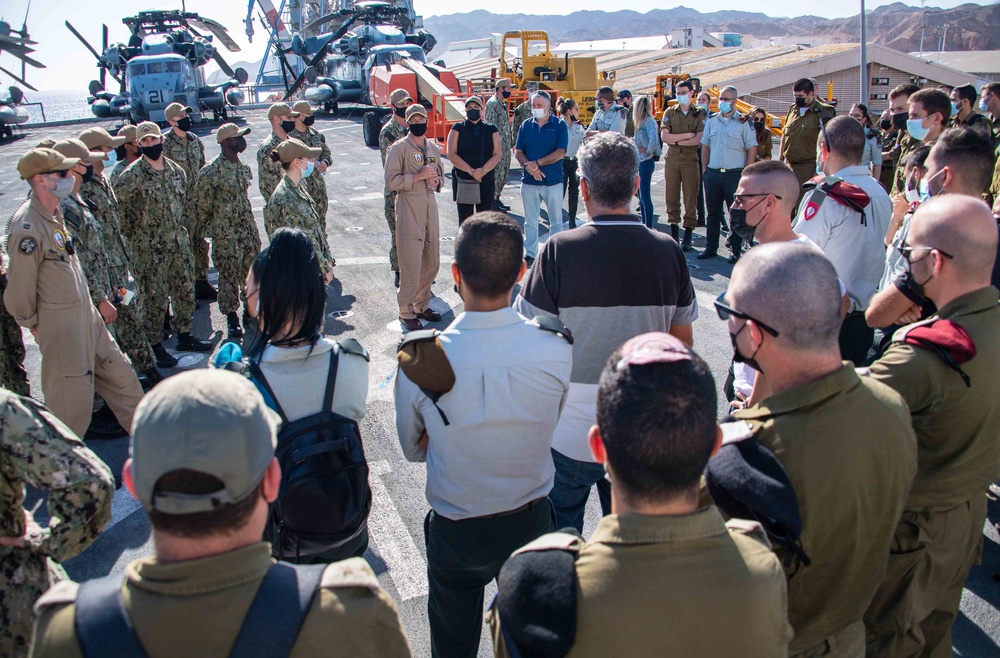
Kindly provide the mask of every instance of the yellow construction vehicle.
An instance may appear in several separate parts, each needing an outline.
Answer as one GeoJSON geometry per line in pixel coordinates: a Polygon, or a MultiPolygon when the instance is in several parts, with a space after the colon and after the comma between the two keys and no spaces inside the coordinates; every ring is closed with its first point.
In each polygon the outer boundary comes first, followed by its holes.
{"type": "MultiPolygon", "coordinates": [[[[708,110],[713,113],[718,111],[718,101],[721,90],[717,85],[702,90],[699,78],[693,78],[686,74],[666,74],[658,76],[653,101],[653,112],[657,121],[662,121],[662,116],[667,107],[676,104],[675,84],[684,80],[690,80],[694,86],[694,95],[704,92],[708,94],[710,99],[708,110]]],[[[784,118],[765,112],[767,124],[773,135],[781,138],[784,118]]],[[[737,98],[736,109],[741,114],[748,115],[752,110],[754,106],[737,98]]]]}
{"type": "Polygon", "coordinates": [[[561,57],[550,52],[548,34],[543,31],[528,30],[506,32],[503,38],[499,61],[500,65],[499,76],[508,78],[515,89],[524,90],[528,82],[537,82],[540,89],[554,91],[558,97],[575,99],[580,109],[580,119],[585,125],[589,124],[596,109],[596,93],[598,88],[605,85],[613,86],[615,75],[613,71],[598,72],[596,57],[569,57],[568,53],[561,57]],[[507,62],[507,42],[520,40],[520,55],[507,62]],[[540,52],[532,53],[531,47],[540,43],[544,44],[540,52]]]}

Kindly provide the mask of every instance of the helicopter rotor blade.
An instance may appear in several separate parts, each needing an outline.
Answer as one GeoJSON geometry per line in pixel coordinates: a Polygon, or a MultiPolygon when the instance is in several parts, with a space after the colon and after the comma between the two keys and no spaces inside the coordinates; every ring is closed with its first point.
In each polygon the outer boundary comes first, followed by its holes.
{"type": "Polygon", "coordinates": [[[283,100],[287,101],[290,97],[298,91],[305,79],[305,72],[309,67],[313,67],[328,55],[327,49],[331,43],[339,39],[347,33],[352,25],[360,16],[360,14],[356,14],[349,19],[334,33],[327,39],[308,63],[306,67],[297,78],[286,94],[283,100]]]}
{"type": "Polygon", "coordinates": [[[235,78],[235,72],[225,60],[220,52],[216,50],[213,58],[215,62],[219,65],[220,69],[224,72],[231,78],[235,78]]]}
{"type": "Polygon", "coordinates": [[[32,90],[37,92],[38,90],[23,79],[19,77],[13,73],[1,67],[0,66],[0,71],[6,74],[24,86],[32,90]]]}
{"type": "Polygon", "coordinates": [[[187,22],[194,25],[200,29],[211,32],[230,52],[240,52],[241,48],[232,38],[225,27],[216,21],[203,17],[197,18],[186,18],[187,22]]]}
{"type": "MultiPolygon", "coordinates": [[[[109,33],[107,25],[103,23],[102,28],[102,52],[106,53],[108,48],[108,39],[109,33]]],[[[106,67],[101,66],[100,79],[102,87],[106,85],[106,67]]]]}
{"type": "Polygon", "coordinates": [[[101,61],[102,57],[77,30],[73,27],[69,20],[65,21],[65,25],[77,38],[91,53],[95,58],[101,61]]]}

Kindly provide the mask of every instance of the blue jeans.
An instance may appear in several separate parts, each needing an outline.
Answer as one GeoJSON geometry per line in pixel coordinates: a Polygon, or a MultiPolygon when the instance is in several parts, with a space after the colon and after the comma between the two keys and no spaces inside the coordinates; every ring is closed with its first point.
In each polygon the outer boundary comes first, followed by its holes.
{"type": "Polygon", "coordinates": [[[611,514],[611,484],[605,477],[604,465],[598,463],[578,461],[552,449],[555,472],[554,485],[549,497],[554,507],[557,529],[573,527],[582,533],[585,509],[592,487],[596,484],[603,515],[611,514]]]}
{"type": "Polygon", "coordinates": [[[520,190],[524,211],[524,247],[526,256],[532,258],[537,257],[538,245],[538,226],[542,202],[544,201],[549,220],[549,238],[563,229],[563,217],[562,202],[564,187],[561,181],[553,185],[537,185],[527,184],[522,182],[520,190]]]}
{"type": "Polygon", "coordinates": [[[653,228],[653,203],[651,197],[651,180],[656,164],[651,157],[650,159],[640,161],[638,168],[638,172],[640,180],[639,189],[639,198],[641,214],[643,224],[649,228],[653,228]]]}
{"type": "MultiPolygon", "coordinates": [[[[731,207],[741,176],[742,169],[730,169],[725,172],[709,168],[705,173],[703,180],[707,212],[707,250],[714,252],[718,249],[721,232],[721,225],[723,218],[723,203],[727,208],[731,207]]],[[[733,232],[730,237],[733,253],[739,255],[743,240],[733,232]]]]}

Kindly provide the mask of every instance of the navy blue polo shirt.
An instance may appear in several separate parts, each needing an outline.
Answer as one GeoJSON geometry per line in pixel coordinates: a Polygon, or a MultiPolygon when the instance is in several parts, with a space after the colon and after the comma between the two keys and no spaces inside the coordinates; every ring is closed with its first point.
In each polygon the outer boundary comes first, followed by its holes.
{"type": "MultiPolygon", "coordinates": [[[[554,151],[568,148],[568,130],[566,124],[553,113],[549,113],[549,119],[545,124],[541,125],[534,119],[524,122],[519,130],[514,148],[523,152],[530,162],[547,156],[554,151]]],[[[563,164],[560,159],[555,162],[539,167],[544,176],[543,181],[537,181],[528,173],[526,169],[522,168],[522,184],[550,186],[563,183],[563,164]]]]}

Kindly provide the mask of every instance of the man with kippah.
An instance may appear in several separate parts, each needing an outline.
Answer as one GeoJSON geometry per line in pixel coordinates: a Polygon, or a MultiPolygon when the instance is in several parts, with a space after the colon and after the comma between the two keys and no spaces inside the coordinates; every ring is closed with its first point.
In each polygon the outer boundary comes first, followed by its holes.
{"type": "Polygon", "coordinates": [[[394,605],[363,558],[353,558],[328,565],[297,567],[271,560],[269,544],[261,541],[269,504],[277,498],[282,473],[274,454],[278,421],[250,380],[227,371],[199,369],[174,376],[153,389],[136,412],[129,458],[122,469],[125,486],[141,503],[150,520],[156,555],[131,562],[122,573],[80,584],[64,580],[39,600],[32,655],[38,658],[139,655],[224,657],[229,655],[410,657],[411,653],[394,605]]]}
{"type": "Polygon", "coordinates": [[[272,132],[269,138],[262,143],[257,152],[258,172],[258,185],[265,204],[269,201],[271,196],[283,175],[281,165],[271,159],[270,155],[281,142],[288,139],[289,135],[295,128],[295,120],[299,115],[286,103],[275,103],[269,108],[267,116],[272,128],[272,132]]]}
{"type": "Polygon", "coordinates": [[[231,123],[226,123],[217,130],[216,138],[222,152],[200,170],[196,184],[196,207],[199,225],[203,227],[206,236],[213,238],[213,261],[218,271],[219,310],[227,317],[229,338],[240,338],[243,334],[238,313],[241,296],[241,285],[254,259],[261,248],[261,241],[248,196],[248,189],[253,177],[250,167],[240,160],[240,155],[247,147],[245,136],[252,130],[248,127],[241,128],[231,123]]]}
{"type": "Polygon", "coordinates": [[[67,234],[59,202],[73,194],[76,179],[69,172],[82,161],[51,149],[38,148],[25,152],[18,164],[19,175],[31,186],[31,197],[14,213],[8,235],[7,248],[10,261],[9,284],[4,293],[4,304],[18,324],[31,330],[42,356],[42,388],[46,404],[52,412],[80,437],[90,425],[95,387],[108,404],[123,427],[130,428],[135,407],[142,396],[142,389],[130,365],[112,339],[97,308],[92,304],[87,282],[71,238],[67,234]]]}
{"type": "Polygon", "coordinates": [[[163,137],[163,155],[181,166],[186,176],[184,225],[188,232],[194,261],[196,299],[217,300],[218,292],[207,280],[209,265],[209,246],[203,234],[205,229],[199,224],[195,204],[195,186],[198,173],[206,162],[204,145],[198,136],[191,131],[192,122],[190,116],[194,109],[175,102],[165,108],[164,115],[171,128],[163,137]]]}

